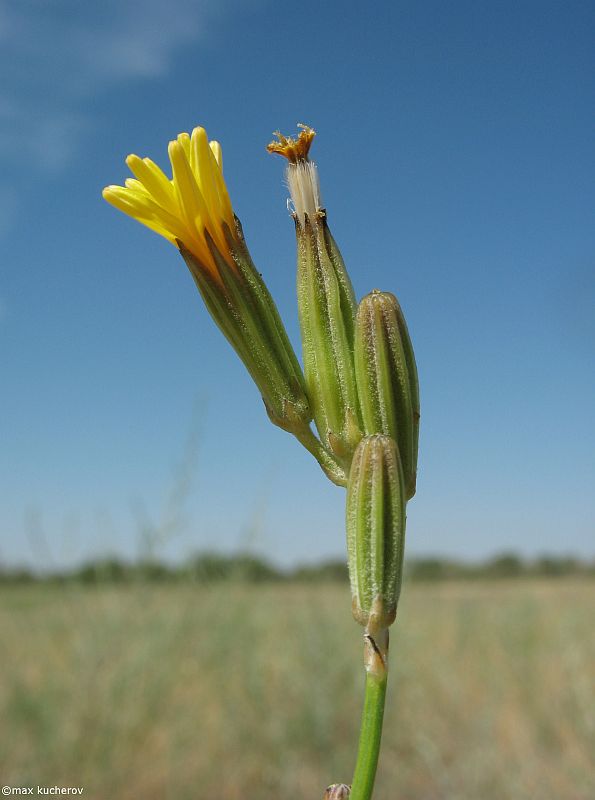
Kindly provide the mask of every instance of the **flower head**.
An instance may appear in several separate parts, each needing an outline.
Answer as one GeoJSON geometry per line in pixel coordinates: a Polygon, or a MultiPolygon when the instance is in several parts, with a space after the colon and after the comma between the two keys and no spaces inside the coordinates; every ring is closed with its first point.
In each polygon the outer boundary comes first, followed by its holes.
{"type": "Polygon", "coordinates": [[[177,246],[212,317],[242,360],[260,391],[271,420],[281,427],[296,434],[308,429],[312,419],[302,371],[274,302],[259,272],[253,263],[244,239],[240,223],[234,214],[221,169],[221,148],[217,142],[209,142],[204,128],[197,127],[190,134],[182,133],[169,143],[168,152],[172,167],[172,179],[168,178],[154,162],[131,155],[125,160],[136,178],[125,180],[125,186],[108,186],[103,192],[104,198],[113,205],[164,237],[177,246]]]}
{"type": "Polygon", "coordinates": [[[136,179],[126,179],[124,187],[111,185],[103,189],[103,197],[117,208],[166,238],[175,245],[189,251],[204,269],[217,277],[217,265],[211,249],[213,245],[232,267],[234,263],[228,243],[228,234],[235,235],[234,215],[222,171],[222,156],[220,144],[215,141],[209,142],[204,128],[196,126],[191,135],[183,133],[169,143],[168,151],[172,169],[171,179],[150,159],[129,155],[125,161],[136,179]]]}

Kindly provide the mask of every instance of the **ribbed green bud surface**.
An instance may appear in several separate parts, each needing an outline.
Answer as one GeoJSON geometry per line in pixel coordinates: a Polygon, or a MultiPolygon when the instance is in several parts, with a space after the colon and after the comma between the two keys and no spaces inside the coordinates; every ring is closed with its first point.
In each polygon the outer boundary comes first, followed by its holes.
{"type": "Polygon", "coordinates": [[[226,239],[236,267],[230,266],[207,234],[206,240],[221,277],[220,282],[196,263],[192,254],[180,247],[181,253],[214,320],[234,348],[259,389],[271,420],[280,427],[292,432],[308,426],[312,418],[303,374],[274,302],[261,276],[256,269],[244,242],[238,220],[235,237],[226,229],[226,239]]]}
{"type": "Polygon", "coordinates": [[[385,628],[394,621],[401,584],[404,544],[406,502],[401,464],[396,442],[390,437],[380,433],[362,438],[354,454],[347,487],[346,520],[348,559],[352,596],[353,615],[360,624],[376,628],[385,628]]]}
{"type": "Polygon", "coordinates": [[[376,290],[362,299],[357,312],[355,334],[355,365],[358,393],[364,430],[367,435],[382,433],[393,438],[397,443],[403,469],[407,500],[415,494],[419,424],[419,391],[416,365],[412,346],[400,305],[393,294],[376,290]]]}
{"type": "Polygon", "coordinates": [[[298,307],[302,341],[305,379],[314,419],[322,441],[342,464],[348,465],[361,435],[357,392],[353,360],[353,331],[356,305],[351,285],[338,250],[323,219],[311,221],[307,217],[303,223],[296,221],[298,252],[297,287],[298,307]]]}

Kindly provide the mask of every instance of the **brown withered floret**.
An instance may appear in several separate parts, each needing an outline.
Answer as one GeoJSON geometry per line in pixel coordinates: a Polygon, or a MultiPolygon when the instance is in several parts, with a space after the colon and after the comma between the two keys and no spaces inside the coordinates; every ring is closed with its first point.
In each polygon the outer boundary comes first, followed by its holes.
{"type": "Polygon", "coordinates": [[[301,123],[297,126],[301,129],[296,139],[284,136],[280,131],[275,131],[274,134],[278,139],[278,141],[273,141],[267,145],[268,152],[279,154],[287,158],[289,162],[294,163],[308,160],[308,154],[313,140],[316,134],[314,130],[310,127],[301,123]]]}

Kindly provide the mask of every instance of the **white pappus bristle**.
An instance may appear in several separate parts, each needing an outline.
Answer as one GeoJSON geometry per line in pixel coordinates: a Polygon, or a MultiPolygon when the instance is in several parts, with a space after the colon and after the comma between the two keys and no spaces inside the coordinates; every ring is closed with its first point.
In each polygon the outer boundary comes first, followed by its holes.
{"type": "Polygon", "coordinates": [[[290,193],[295,213],[302,224],[305,220],[305,214],[311,220],[315,219],[316,214],[321,208],[320,188],[317,168],[315,163],[310,161],[299,161],[295,163],[289,163],[287,170],[287,183],[290,193]]]}

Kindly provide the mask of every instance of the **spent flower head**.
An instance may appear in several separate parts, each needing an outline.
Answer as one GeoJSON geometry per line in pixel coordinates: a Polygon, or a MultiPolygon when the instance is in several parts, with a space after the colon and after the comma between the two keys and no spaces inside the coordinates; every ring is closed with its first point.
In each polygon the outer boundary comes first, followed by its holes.
{"type": "Polygon", "coordinates": [[[278,140],[267,145],[269,152],[280,154],[287,159],[286,178],[291,197],[292,213],[296,228],[297,246],[297,291],[305,376],[315,422],[322,441],[347,470],[354,450],[362,435],[353,361],[353,343],[356,302],[352,285],[339,250],[328,228],[326,213],[321,204],[318,169],[308,156],[315,133],[311,127],[300,125],[301,130],[296,139],[276,133],[278,140]]]}

